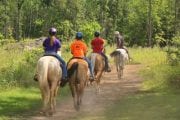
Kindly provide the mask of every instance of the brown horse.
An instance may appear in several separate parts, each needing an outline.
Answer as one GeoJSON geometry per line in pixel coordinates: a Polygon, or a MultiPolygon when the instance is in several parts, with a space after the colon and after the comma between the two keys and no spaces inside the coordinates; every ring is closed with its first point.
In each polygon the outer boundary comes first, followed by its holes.
{"type": "Polygon", "coordinates": [[[100,81],[105,68],[105,62],[103,56],[97,53],[91,53],[90,58],[92,65],[92,66],[94,73],[96,85],[96,88],[97,92],[100,92],[100,81]]]}
{"type": "Polygon", "coordinates": [[[62,75],[62,71],[60,66],[60,62],[55,57],[51,56],[43,56],[45,57],[41,57],[38,61],[36,70],[37,78],[39,83],[39,87],[41,91],[42,98],[43,104],[42,112],[46,115],[52,115],[55,111],[56,102],[56,98],[59,86],[59,83],[62,75]]]}
{"type": "Polygon", "coordinates": [[[68,72],[69,80],[69,84],[71,91],[74,103],[74,106],[76,110],[79,110],[80,108],[81,102],[82,104],[82,99],[84,91],[85,86],[88,78],[88,65],[86,61],[82,59],[72,59],[68,64],[68,72]]]}
{"type": "Polygon", "coordinates": [[[123,75],[123,72],[125,64],[129,59],[129,57],[125,49],[117,49],[111,53],[110,56],[113,57],[114,57],[114,61],[116,68],[119,80],[120,79],[121,79],[123,75]]]}

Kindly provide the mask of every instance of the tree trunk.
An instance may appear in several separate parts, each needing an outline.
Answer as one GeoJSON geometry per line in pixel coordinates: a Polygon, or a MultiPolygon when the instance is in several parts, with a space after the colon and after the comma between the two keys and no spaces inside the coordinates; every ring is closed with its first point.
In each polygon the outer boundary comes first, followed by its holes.
{"type": "Polygon", "coordinates": [[[151,13],[152,11],[151,0],[149,0],[148,14],[148,47],[152,47],[152,24],[151,13]]]}
{"type": "Polygon", "coordinates": [[[180,27],[178,23],[180,22],[178,18],[179,17],[179,13],[178,13],[180,8],[179,8],[178,4],[178,0],[175,0],[174,5],[174,13],[175,11],[174,15],[175,14],[174,27],[174,31],[175,35],[180,34],[179,32],[178,34],[178,27],[180,27]]]}

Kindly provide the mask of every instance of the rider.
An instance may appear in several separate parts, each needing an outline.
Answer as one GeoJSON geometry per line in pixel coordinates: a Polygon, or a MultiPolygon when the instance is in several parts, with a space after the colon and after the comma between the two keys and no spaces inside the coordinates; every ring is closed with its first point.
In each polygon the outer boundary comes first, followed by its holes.
{"type": "Polygon", "coordinates": [[[119,31],[115,31],[114,36],[115,34],[115,38],[116,48],[119,49],[125,49],[130,59],[130,56],[128,50],[124,45],[124,39],[122,35],[121,35],[119,31]]]}
{"type": "Polygon", "coordinates": [[[91,73],[90,78],[91,79],[89,80],[94,81],[94,77],[92,69],[91,61],[86,57],[87,51],[87,45],[84,43],[82,37],[83,39],[83,35],[82,32],[77,32],[76,35],[76,37],[73,43],[71,44],[70,49],[71,49],[71,53],[73,56],[74,57],[71,59],[76,58],[85,59],[83,60],[87,61],[89,69],[90,69],[90,75],[91,73]]]}
{"type": "Polygon", "coordinates": [[[103,52],[104,47],[103,44],[104,46],[104,41],[100,36],[100,32],[96,31],[94,34],[94,38],[95,37],[91,42],[91,44],[93,51],[93,53],[98,53],[102,55],[104,57],[105,61],[105,72],[111,72],[110,66],[109,66],[108,62],[108,58],[103,52]]]}
{"type": "Polygon", "coordinates": [[[44,56],[53,56],[57,58],[60,62],[61,63],[60,67],[62,67],[62,79],[61,79],[62,81],[60,85],[62,88],[65,85],[68,80],[67,79],[67,72],[66,63],[62,58],[60,55],[61,55],[60,48],[61,48],[61,44],[60,40],[55,37],[55,36],[57,32],[56,28],[50,28],[49,31],[49,37],[46,38],[43,43],[44,51],[44,53],[45,51],[44,56]]]}

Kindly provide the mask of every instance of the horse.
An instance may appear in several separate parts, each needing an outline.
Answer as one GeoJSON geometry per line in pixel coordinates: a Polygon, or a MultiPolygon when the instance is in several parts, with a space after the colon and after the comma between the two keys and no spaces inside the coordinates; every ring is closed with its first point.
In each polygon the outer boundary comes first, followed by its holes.
{"type": "Polygon", "coordinates": [[[89,58],[90,58],[92,64],[92,68],[94,73],[96,85],[96,89],[99,94],[100,91],[100,81],[103,73],[105,69],[105,62],[103,56],[97,53],[91,53],[89,58]]]}
{"type": "Polygon", "coordinates": [[[117,49],[111,53],[110,56],[113,57],[114,57],[114,61],[116,68],[118,76],[118,79],[121,79],[123,75],[123,71],[125,64],[129,59],[129,57],[125,49],[117,49]]]}
{"type": "Polygon", "coordinates": [[[38,60],[36,70],[37,79],[39,83],[39,87],[41,92],[42,101],[43,101],[42,113],[46,115],[53,115],[53,114],[56,110],[55,111],[56,102],[56,98],[59,87],[59,85],[62,75],[62,70],[60,66],[60,63],[57,58],[56,58],[52,56],[43,56],[38,60]]]}
{"type": "Polygon", "coordinates": [[[69,84],[73,99],[74,104],[74,108],[78,111],[80,108],[81,102],[82,104],[82,99],[85,87],[87,83],[88,77],[89,77],[88,74],[89,73],[88,68],[88,64],[85,60],[76,58],[72,59],[71,59],[67,66],[69,80],[69,84]]]}

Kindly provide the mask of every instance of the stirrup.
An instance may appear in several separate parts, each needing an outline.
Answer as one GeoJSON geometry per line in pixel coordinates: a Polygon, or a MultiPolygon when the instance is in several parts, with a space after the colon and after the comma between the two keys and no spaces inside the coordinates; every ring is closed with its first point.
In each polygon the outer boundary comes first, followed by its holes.
{"type": "Polygon", "coordinates": [[[92,82],[96,79],[92,76],[89,77],[90,82],[92,82]]]}
{"type": "Polygon", "coordinates": [[[112,69],[109,68],[105,69],[105,72],[111,72],[111,70],[112,69]]]}
{"type": "Polygon", "coordinates": [[[37,74],[35,74],[33,79],[35,80],[33,81],[38,81],[38,77],[37,74]]]}
{"type": "Polygon", "coordinates": [[[64,87],[68,81],[68,78],[67,77],[63,77],[61,80],[60,85],[60,87],[64,87]]]}

